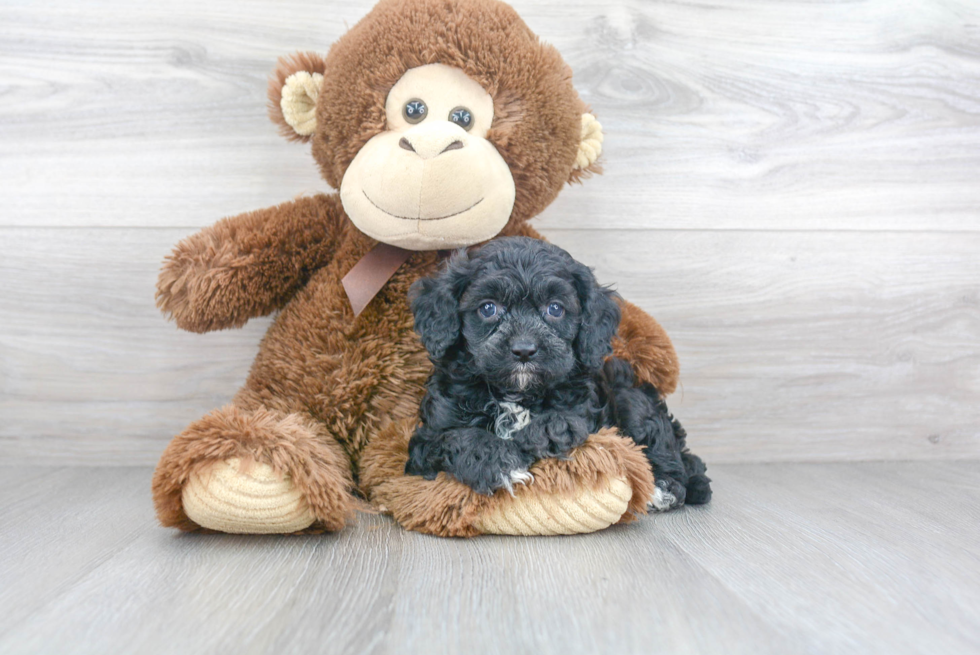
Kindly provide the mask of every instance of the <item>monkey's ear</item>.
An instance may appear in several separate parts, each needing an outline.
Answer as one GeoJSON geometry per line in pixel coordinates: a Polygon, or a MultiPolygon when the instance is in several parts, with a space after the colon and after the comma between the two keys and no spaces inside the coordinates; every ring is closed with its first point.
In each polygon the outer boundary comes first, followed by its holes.
{"type": "Polygon", "coordinates": [[[593,114],[584,112],[581,117],[581,133],[579,145],[570,181],[577,181],[592,174],[601,173],[601,167],[596,163],[602,151],[603,134],[601,125],[593,114]]]}
{"type": "Polygon", "coordinates": [[[280,59],[274,72],[269,81],[268,92],[270,118],[277,124],[282,135],[291,140],[306,142],[311,138],[316,129],[316,103],[323,80],[325,61],[319,54],[307,52],[301,52],[280,59]]]}

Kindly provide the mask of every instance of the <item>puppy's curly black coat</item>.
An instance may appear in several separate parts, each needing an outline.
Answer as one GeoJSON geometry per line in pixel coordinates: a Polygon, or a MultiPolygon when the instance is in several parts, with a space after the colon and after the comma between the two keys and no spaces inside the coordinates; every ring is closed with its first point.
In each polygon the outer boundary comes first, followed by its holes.
{"type": "Polygon", "coordinates": [[[635,387],[630,364],[608,356],[621,317],[612,291],[598,285],[590,269],[558,247],[536,239],[514,237],[495,240],[476,251],[455,253],[442,274],[416,282],[411,292],[415,326],[435,366],[420,408],[420,424],[410,440],[406,473],[432,478],[443,470],[484,495],[532,479],[526,469],[540,458],[563,457],[601,426],[614,426],[645,448],[658,484],[657,496],[650,502],[658,509],[708,501],[711,496],[703,462],[684,448],[685,434],[651,384],[635,387]]]}
{"type": "Polygon", "coordinates": [[[671,414],[656,388],[650,382],[635,387],[635,378],[629,363],[617,358],[609,358],[605,363],[601,372],[599,388],[604,405],[603,425],[617,427],[621,433],[630,437],[638,444],[645,446],[645,453],[652,466],[656,487],[655,495],[649,502],[656,510],[667,510],[686,504],[705,504],[711,499],[710,479],[705,475],[706,467],[702,460],[686,449],[686,431],[671,414]]]}

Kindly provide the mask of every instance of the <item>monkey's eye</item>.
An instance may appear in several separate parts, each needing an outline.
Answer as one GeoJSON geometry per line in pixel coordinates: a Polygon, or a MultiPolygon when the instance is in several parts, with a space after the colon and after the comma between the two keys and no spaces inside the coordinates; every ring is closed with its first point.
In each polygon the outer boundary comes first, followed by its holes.
{"type": "Polygon", "coordinates": [[[468,131],[471,128],[473,119],[470,111],[464,107],[458,107],[450,111],[449,120],[459,126],[468,131]]]}
{"type": "Polygon", "coordinates": [[[413,124],[421,122],[426,117],[428,109],[425,103],[420,99],[414,99],[407,102],[403,110],[403,115],[406,121],[413,124]]]}
{"type": "Polygon", "coordinates": [[[497,314],[497,308],[494,302],[485,302],[479,307],[478,311],[480,315],[484,318],[489,319],[497,314]]]}
{"type": "Polygon", "coordinates": [[[565,311],[564,307],[560,304],[556,302],[553,302],[548,305],[547,311],[548,315],[555,318],[559,318],[563,315],[565,311]]]}

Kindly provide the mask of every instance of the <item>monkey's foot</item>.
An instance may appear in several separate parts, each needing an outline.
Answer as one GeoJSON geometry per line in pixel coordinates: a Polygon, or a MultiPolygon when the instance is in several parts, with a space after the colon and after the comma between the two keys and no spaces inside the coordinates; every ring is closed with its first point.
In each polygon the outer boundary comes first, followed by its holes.
{"type": "Polygon", "coordinates": [[[192,424],[172,441],[164,453],[154,475],[153,494],[159,520],[165,526],[188,530],[204,529],[239,534],[318,532],[340,530],[351,515],[356,502],[351,495],[352,484],[348,462],[340,446],[312,419],[298,414],[284,415],[263,409],[244,411],[233,405],[215,411],[192,424]]]}
{"type": "Polygon", "coordinates": [[[390,425],[372,440],[361,459],[362,490],[378,508],[391,514],[404,528],[442,536],[474,536],[480,534],[545,535],[590,533],[623,522],[628,522],[646,511],[646,499],[652,495],[654,487],[649,464],[641,449],[609,428],[595,434],[563,460],[551,459],[538,462],[529,469],[534,482],[514,486],[512,494],[503,489],[488,498],[441,472],[433,481],[404,474],[408,441],[415,424],[409,421],[390,425]]]}
{"type": "Polygon", "coordinates": [[[491,506],[474,521],[474,527],[480,532],[486,534],[527,535],[562,535],[586,533],[601,530],[619,521],[627,514],[633,491],[625,477],[612,477],[604,488],[581,487],[570,496],[541,494],[535,495],[515,495],[511,502],[502,502],[491,506]]]}
{"type": "Polygon", "coordinates": [[[272,533],[289,533],[304,530],[314,523],[315,518],[306,499],[288,475],[278,475],[268,464],[256,463],[246,469],[237,457],[195,469],[181,492],[183,509],[189,519],[200,526],[217,531],[240,534],[249,533],[265,534],[272,533]]]}

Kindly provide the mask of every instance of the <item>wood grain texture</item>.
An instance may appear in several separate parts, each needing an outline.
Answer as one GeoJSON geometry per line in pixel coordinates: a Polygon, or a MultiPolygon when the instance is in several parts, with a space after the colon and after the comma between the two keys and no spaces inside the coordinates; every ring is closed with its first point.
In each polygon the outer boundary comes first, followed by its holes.
{"type": "MultiPolygon", "coordinates": [[[[524,0],[513,3],[531,27],[560,49],[575,72],[577,86],[606,126],[605,177],[566,192],[543,218],[546,226],[710,229],[902,229],[978,230],[980,194],[980,5],[970,0],[914,0],[897,7],[889,0],[861,2],[787,0],[783,2],[524,0]]],[[[299,50],[323,51],[374,4],[370,1],[306,3],[298,2],[167,1],[133,4],[120,0],[80,3],[62,1],[0,7],[0,164],[4,203],[0,226],[203,226],[225,215],[271,205],[308,191],[324,189],[306,148],[281,142],[265,114],[265,80],[278,57],[299,50]]]]}
{"type": "MultiPolygon", "coordinates": [[[[709,462],[971,458],[980,455],[980,52],[980,4],[966,0],[849,2],[789,0],[784,2],[520,0],[513,3],[532,29],[559,48],[575,72],[576,85],[606,127],[605,175],[567,189],[535,224],[664,323],[681,354],[682,386],[671,405],[692,434],[691,443],[709,462]]],[[[253,320],[244,330],[202,336],[180,333],[152,308],[153,285],[160,260],[179,239],[223,216],[274,204],[300,194],[325,190],[306,147],[281,141],[265,114],[265,80],[277,57],[298,50],[324,50],[367,11],[373,2],[251,2],[168,0],[152,3],[50,1],[43,4],[0,4],[0,457],[8,462],[67,464],[151,464],[172,435],[207,411],[228,401],[244,378],[269,319],[253,320]]]]}
{"type": "Polygon", "coordinates": [[[607,230],[592,232],[557,231],[549,235],[579,258],[595,264],[600,281],[615,281],[621,292],[661,320],[676,344],[681,362],[681,387],[670,404],[690,432],[692,448],[709,452],[716,461],[894,459],[976,456],[980,449],[980,245],[977,235],[831,232],[644,232],[607,230]]]}
{"type": "Polygon", "coordinates": [[[0,628],[2,633],[62,594],[90,572],[97,569],[147,531],[152,513],[146,470],[120,467],[110,470],[72,467],[11,469],[3,467],[4,484],[0,488],[0,521],[3,525],[0,541],[4,564],[0,566],[0,604],[4,615],[0,628]]]}
{"type": "Polygon", "coordinates": [[[34,478],[47,484],[0,488],[4,529],[0,534],[0,652],[117,653],[232,653],[310,652],[328,645],[331,653],[668,653],[974,653],[980,646],[980,621],[974,609],[980,602],[980,468],[976,462],[737,465],[713,467],[716,499],[706,507],[647,517],[634,524],[576,537],[439,539],[402,531],[386,517],[362,515],[354,526],[337,535],[290,537],[180,535],[154,526],[149,511],[149,468],[33,469],[34,478]]]}
{"type": "Polygon", "coordinates": [[[154,462],[168,440],[192,420],[229,401],[246,376],[269,319],[256,319],[243,329],[202,336],[183,332],[164,319],[152,302],[157,271],[166,252],[188,231],[167,229],[7,230],[0,246],[0,279],[6,280],[0,289],[0,413],[4,418],[0,434],[0,457],[55,460],[93,464],[146,464],[154,462]]]}
{"type": "MultiPolygon", "coordinates": [[[[691,446],[709,462],[802,460],[961,458],[980,455],[980,354],[977,350],[980,319],[980,235],[835,232],[561,231],[550,233],[553,240],[596,267],[597,276],[660,319],[677,344],[682,364],[682,386],[670,405],[688,429],[691,446]]],[[[254,320],[244,329],[201,335],[182,333],[155,310],[152,298],[157,262],[185,230],[71,229],[7,230],[0,254],[0,333],[1,391],[0,456],[32,463],[153,464],[170,437],[202,414],[228,401],[243,381],[269,319],[254,320]]]]}

